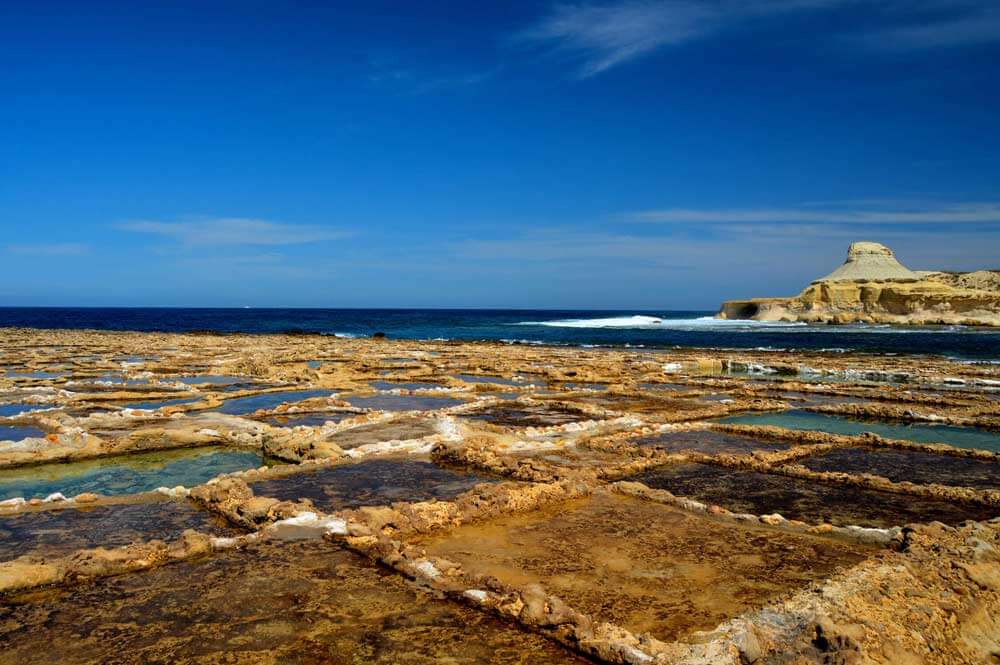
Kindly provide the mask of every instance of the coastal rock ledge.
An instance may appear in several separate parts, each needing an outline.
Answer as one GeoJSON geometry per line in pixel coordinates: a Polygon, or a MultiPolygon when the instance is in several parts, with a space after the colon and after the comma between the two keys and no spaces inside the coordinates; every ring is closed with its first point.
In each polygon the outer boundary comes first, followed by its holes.
{"type": "Polygon", "coordinates": [[[982,270],[968,273],[912,271],[900,264],[889,247],[873,242],[855,242],[850,245],[846,262],[832,273],[814,281],[797,296],[725,301],[716,318],[839,324],[856,323],[874,323],[916,325],[953,325],[1000,326],[1000,270],[982,270]]]}

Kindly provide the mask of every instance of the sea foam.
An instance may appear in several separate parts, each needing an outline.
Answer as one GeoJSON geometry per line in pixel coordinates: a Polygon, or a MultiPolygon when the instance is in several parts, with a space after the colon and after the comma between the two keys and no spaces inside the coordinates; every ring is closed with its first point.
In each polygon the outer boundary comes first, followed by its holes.
{"type": "Polygon", "coordinates": [[[634,315],[630,316],[586,319],[565,319],[546,321],[528,321],[520,322],[515,325],[569,328],[665,329],[699,329],[722,328],[732,330],[738,329],[783,328],[797,328],[806,326],[806,324],[797,322],[767,322],[747,320],[732,320],[718,319],[709,316],[685,319],[666,319],[645,315],[634,315]]]}

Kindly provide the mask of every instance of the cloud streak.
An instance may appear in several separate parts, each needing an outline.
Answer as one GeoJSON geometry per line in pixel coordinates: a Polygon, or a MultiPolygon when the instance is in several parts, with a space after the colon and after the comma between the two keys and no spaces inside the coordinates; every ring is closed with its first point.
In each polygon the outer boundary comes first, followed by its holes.
{"type": "Polygon", "coordinates": [[[348,237],[349,232],[312,225],[285,224],[266,220],[249,218],[208,218],[174,222],[147,220],[135,220],[118,224],[116,228],[130,232],[148,234],[170,239],[191,246],[220,246],[247,245],[270,246],[293,245],[324,241],[348,237]]]}
{"type": "Polygon", "coordinates": [[[952,47],[1000,40],[1000,13],[991,0],[765,0],[625,0],[618,2],[595,4],[560,4],[534,25],[515,35],[516,42],[545,46],[581,61],[578,77],[587,78],[662,48],[696,41],[741,25],[765,19],[778,19],[788,15],[849,8],[864,11],[879,24],[877,28],[853,36],[856,40],[878,49],[910,50],[937,47],[952,47]]]}
{"type": "Polygon", "coordinates": [[[584,60],[579,75],[584,78],[598,74],[619,64],[647,54],[663,46],[682,43],[705,35],[719,19],[716,12],[706,6],[689,3],[633,1],[610,5],[560,5],[540,23],[518,35],[519,40],[549,45],[584,60]]]}
{"type": "Polygon", "coordinates": [[[726,224],[768,223],[806,224],[827,223],[862,225],[906,224],[987,224],[1000,223],[1000,203],[987,202],[934,207],[885,209],[801,208],[737,208],[713,209],[672,208],[634,212],[624,215],[626,219],[640,222],[726,224]]]}
{"type": "Polygon", "coordinates": [[[861,239],[887,243],[905,265],[916,270],[974,270],[996,267],[996,247],[1000,241],[1000,230],[957,233],[927,224],[916,232],[899,227],[860,232],[860,227],[812,224],[719,225],[706,232],[692,233],[683,228],[664,228],[650,235],[618,231],[590,232],[568,227],[514,230],[503,238],[443,244],[450,256],[444,264],[461,267],[464,275],[483,275],[488,271],[505,272],[507,280],[524,281],[533,288],[546,289],[562,283],[586,284],[594,293],[607,291],[622,302],[638,294],[667,294],[677,303],[707,307],[722,299],[795,293],[817,276],[828,273],[840,264],[850,243],[861,239]]]}

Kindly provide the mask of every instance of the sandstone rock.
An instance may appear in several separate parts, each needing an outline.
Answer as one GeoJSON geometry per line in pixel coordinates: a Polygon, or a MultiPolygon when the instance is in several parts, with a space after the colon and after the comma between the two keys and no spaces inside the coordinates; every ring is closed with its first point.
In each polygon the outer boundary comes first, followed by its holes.
{"type": "Polygon", "coordinates": [[[763,655],[763,649],[756,631],[751,626],[744,630],[734,635],[733,641],[740,654],[742,659],[747,663],[756,663],[763,655]]]}
{"type": "Polygon", "coordinates": [[[274,506],[279,503],[278,499],[267,497],[253,497],[242,504],[239,509],[239,513],[255,523],[261,523],[267,520],[269,510],[274,506]]]}
{"type": "Polygon", "coordinates": [[[919,275],[907,269],[898,262],[890,248],[878,243],[870,242],[855,242],[850,245],[845,263],[828,275],[813,282],[862,281],[916,281],[920,279],[919,275]]]}
{"type": "Polygon", "coordinates": [[[30,588],[57,582],[62,574],[57,566],[35,561],[27,557],[0,563],[0,594],[24,588],[30,588]]]}
{"type": "Polygon", "coordinates": [[[208,554],[212,551],[212,537],[190,529],[184,531],[180,539],[170,544],[167,549],[168,556],[172,559],[178,560],[198,556],[202,556],[208,554]]]}
{"type": "Polygon", "coordinates": [[[825,654],[824,662],[851,665],[862,662],[860,643],[864,637],[864,630],[860,625],[854,624],[845,625],[836,623],[828,617],[822,616],[817,618],[814,628],[815,632],[813,643],[819,651],[825,654]]]}
{"type": "Polygon", "coordinates": [[[815,323],[846,324],[860,322],[924,325],[936,324],[1000,326],[1000,273],[981,271],[974,273],[919,273],[908,270],[897,261],[890,249],[876,243],[861,242],[850,245],[847,261],[839,268],[825,277],[816,280],[797,296],[784,298],[762,298],[724,303],[717,317],[725,319],[749,319],[769,321],[798,321],[815,323]]]}

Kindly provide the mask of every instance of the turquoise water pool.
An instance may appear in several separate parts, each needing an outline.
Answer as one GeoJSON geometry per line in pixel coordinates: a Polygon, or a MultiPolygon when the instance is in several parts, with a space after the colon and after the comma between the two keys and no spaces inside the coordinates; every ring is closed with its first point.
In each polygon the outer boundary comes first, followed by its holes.
{"type": "Polygon", "coordinates": [[[791,411],[738,415],[721,419],[717,422],[729,424],[768,425],[797,430],[819,431],[833,434],[854,435],[871,432],[887,438],[903,439],[920,443],[943,443],[962,448],[973,448],[1000,452],[1000,433],[971,427],[959,427],[933,424],[858,420],[841,416],[798,410],[791,411]]]}
{"type": "Polygon", "coordinates": [[[258,467],[266,463],[259,452],[210,447],[156,452],[110,457],[105,459],[66,463],[54,463],[0,471],[0,500],[16,497],[41,498],[58,491],[69,497],[86,491],[105,495],[119,495],[150,491],[159,487],[192,486],[201,484],[220,474],[258,467]]]}

